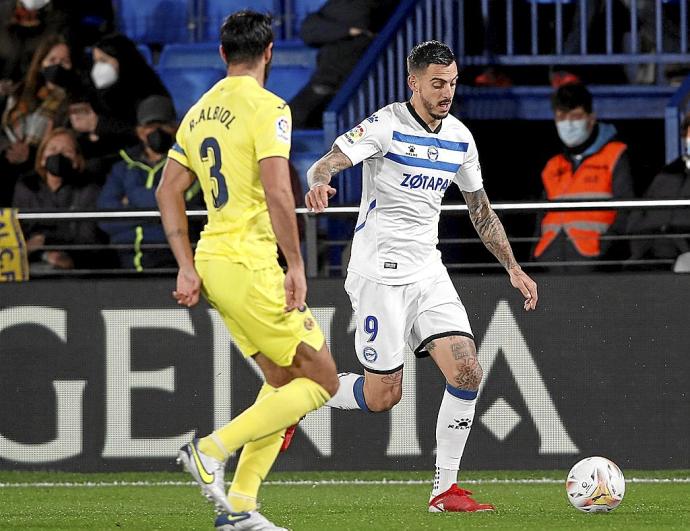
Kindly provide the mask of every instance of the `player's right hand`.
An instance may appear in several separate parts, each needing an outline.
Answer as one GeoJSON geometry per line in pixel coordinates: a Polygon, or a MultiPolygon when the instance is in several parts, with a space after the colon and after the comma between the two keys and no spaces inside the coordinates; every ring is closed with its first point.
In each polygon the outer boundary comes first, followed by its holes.
{"type": "Polygon", "coordinates": [[[190,307],[198,304],[201,285],[201,280],[196,270],[193,268],[186,268],[178,270],[176,289],[173,293],[173,296],[176,300],[178,304],[190,307]]]}
{"type": "Polygon", "coordinates": [[[284,283],[286,304],[285,308],[285,312],[289,312],[295,309],[302,311],[306,306],[306,300],[307,286],[305,273],[303,268],[288,267],[285,277],[284,283]]]}
{"type": "Polygon", "coordinates": [[[335,195],[337,191],[336,189],[327,184],[314,184],[305,196],[305,203],[307,208],[311,211],[317,213],[323,212],[328,206],[329,199],[335,195]]]}

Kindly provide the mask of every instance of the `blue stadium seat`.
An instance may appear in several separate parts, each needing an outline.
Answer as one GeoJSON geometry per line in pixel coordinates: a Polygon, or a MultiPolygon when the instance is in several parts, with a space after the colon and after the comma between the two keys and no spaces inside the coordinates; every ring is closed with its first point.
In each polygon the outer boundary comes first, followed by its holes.
{"type": "Polygon", "coordinates": [[[313,69],[307,67],[297,66],[275,66],[271,68],[266,88],[278,95],[286,101],[290,101],[306,83],[313,73],[313,69]]]}
{"type": "Polygon", "coordinates": [[[293,27],[296,35],[299,33],[299,29],[304,18],[309,14],[317,11],[325,4],[326,0],[293,0],[293,27]]]}
{"type": "Polygon", "coordinates": [[[119,29],[136,42],[157,43],[185,42],[190,40],[189,20],[190,16],[188,0],[118,0],[116,4],[119,29]]]}
{"type": "Polygon", "coordinates": [[[219,30],[222,23],[226,16],[236,11],[243,9],[250,9],[261,12],[266,12],[278,15],[281,11],[280,0],[254,0],[249,2],[245,0],[203,0],[202,12],[203,14],[202,21],[201,36],[202,40],[215,41],[219,41],[219,30]]]}
{"type": "MultiPolygon", "coordinates": [[[[209,42],[185,44],[179,43],[169,44],[164,47],[159,58],[158,66],[164,68],[186,68],[207,67],[226,68],[218,52],[219,42],[209,42]]],[[[272,64],[276,66],[286,66],[291,65],[315,68],[317,50],[306,47],[301,41],[275,41],[274,46],[274,52],[272,64]]]]}
{"type": "Polygon", "coordinates": [[[202,67],[193,69],[189,68],[158,68],[157,71],[161,79],[173,98],[174,103],[178,118],[182,118],[191,106],[197,101],[199,97],[217,82],[225,76],[225,69],[202,67]]]}
{"type": "Polygon", "coordinates": [[[225,66],[219,54],[217,42],[203,42],[205,43],[181,44],[169,44],[164,47],[159,58],[158,64],[159,68],[202,68],[200,67],[225,69],[225,66]]]}

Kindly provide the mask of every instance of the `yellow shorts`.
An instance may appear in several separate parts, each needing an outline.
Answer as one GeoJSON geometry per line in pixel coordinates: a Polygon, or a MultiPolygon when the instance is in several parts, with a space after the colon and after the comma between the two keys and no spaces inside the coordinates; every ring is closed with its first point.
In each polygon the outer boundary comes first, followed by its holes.
{"type": "Polygon", "coordinates": [[[290,366],[294,357],[297,347],[301,341],[318,351],[323,346],[325,339],[321,330],[308,307],[302,312],[295,310],[285,314],[284,273],[278,264],[263,269],[253,270],[241,264],[220,260],[205,260],[194,263],[202,281],[202,292],[209,302],[221,315],[233,338],[245,357],[253,356],[260,351],[279,366],[290,366]]]}

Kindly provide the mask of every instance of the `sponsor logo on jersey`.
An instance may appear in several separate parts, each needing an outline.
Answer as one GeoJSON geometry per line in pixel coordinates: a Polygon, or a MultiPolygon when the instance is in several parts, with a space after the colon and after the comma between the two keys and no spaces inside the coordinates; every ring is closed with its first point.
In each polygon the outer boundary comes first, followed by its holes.
{"type": "Polygon", "coordinates": [[[289,144],[290,140],[290,124],[287,118],[280,116],[276,121],[276,135],[278,139],[289,144]]]}
{"type": "Polygon", "coordinates": [[[416,189],[431,190],[443,192],[447,189],[450,184],[450,179],[419,174],[414,175],[407,173],[403,173],[403,179],[400,186],[412,189],[416,189]]]}
{"type": "Polygon", "coordinates": [[[373,348],[368,346],[364,348],[363,353],[364,359],[369,362],[373,362],[377,359],[378,355],[376,350],[373,348]]]}
{"type": "Polygon", "coordinates": [[[407,151],[406,155],[409,156],[413,157],[417,157],[415,145],[409,145],[407,149],[407,151]]]}
{"type": "Polygon", "coordinates": [[[378,122],[378,116],[375,114],[373,114],[367,118],[367,121],[370,123],[378,122]]]}
{"type": "Polygon", "coordinates": [[[427,151],[427,155],[428,159],[432,161],[436,161],[438,159],[439,153],[437,148],[433,146],[430,146],[427,151]]]}
{"type": "Polygon", "coordinates": [[[384,262],[384,269],[397,269],[397,265],[399,265],[395,262],[384,262]]]}
{"type": "Polygon", "coordinates": [[[346,133],[344,135],[345,140],[352,145],[358,142],[363,138],[366,133],[366,129],[363,124],[359,124],[346,133]]]}

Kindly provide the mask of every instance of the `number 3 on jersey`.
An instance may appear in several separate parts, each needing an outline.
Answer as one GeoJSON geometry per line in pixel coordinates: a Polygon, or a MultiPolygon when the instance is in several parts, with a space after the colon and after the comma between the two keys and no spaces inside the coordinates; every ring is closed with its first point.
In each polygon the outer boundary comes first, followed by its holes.
{"type": "Polygon", "coordinates": [[[225,176],[221,172],[222,163],[221,150],[218,141],[212,137],[208,137],[203,140],[200,149],[200,155],[202,162],[207,163],[209,151],[212,151],[213,162],[210,168],[211,192],[213,199],[213,204],[216,209],[222,208],[227,202],[229,198],[228,190],[225,176]]]}

